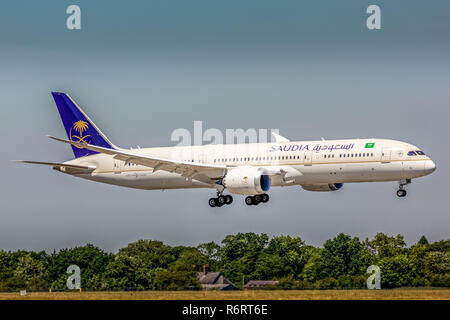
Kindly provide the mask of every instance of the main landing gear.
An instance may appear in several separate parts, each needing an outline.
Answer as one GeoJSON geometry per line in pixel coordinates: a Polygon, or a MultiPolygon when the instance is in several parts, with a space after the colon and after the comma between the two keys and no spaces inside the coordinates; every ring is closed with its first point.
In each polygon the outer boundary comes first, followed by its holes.
{"type": "Polygon", "coordinates": [[[222,195],[222,194],[218,192],[218,196],[215,198],[210,198],[208,202],[211,208],[212,207],[220,207],[224,205],[225,204],[231,204],[233,201],[233,197],[230,195],[222,195]]]}
{"type": "Polygon", "coordinates": [[[399,181],[399,189],[397,191],[397,196],[400,197],[405,197],[407,194],[406,189],[405,191],[404,186],[410,183],[411,183],[411,179],[403,179],[399,181]]]}
{"type": "Polygon", "coordinates": [[[253,205],[257,205],[262,202],[263,203],[267,203],[269,200],[269,195],[264,193],[265,194],[261,194],[253,196],[247,196],[245,199],[245,203],[250,206],[253,205]]]}
{"type": "MultiPolygon", "coordinates": [[[[218,191],[217,193],[217,197],[213,198],[215,197],[209,199],[208,203],[210,207],[220,207],[226,204],[231,204],[233,201],[233,197],[230,195],[223,195],[222,192],[218,191]]],[[[269,195],[265,193],[264,194],[260,194],[252,196],[247,196],[245,199],[245,203],[250,206],[251,205],[257,205],[260,203],[267,203],[269,200],[269,195]]]]}

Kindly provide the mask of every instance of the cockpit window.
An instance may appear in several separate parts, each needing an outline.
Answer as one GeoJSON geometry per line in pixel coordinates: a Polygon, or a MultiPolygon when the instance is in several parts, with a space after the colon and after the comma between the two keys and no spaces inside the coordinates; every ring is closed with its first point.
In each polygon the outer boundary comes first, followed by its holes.
{"type": "Polygon", "coordinates": [[[424,155],[426,154],[422,151],[418,150],[415,152],[419,155],[424,155]]]}
{"type": "Polygon", "coordinates": [[[408,154],[408,156],[413,156],[417,155],[416,152],[412,151],[409,151],[408,154]]]}

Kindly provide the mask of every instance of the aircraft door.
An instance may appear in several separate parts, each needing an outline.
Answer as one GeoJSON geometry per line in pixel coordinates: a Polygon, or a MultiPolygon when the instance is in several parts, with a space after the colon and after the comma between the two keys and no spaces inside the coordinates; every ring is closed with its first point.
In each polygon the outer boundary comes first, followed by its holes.
{"type": "Polygon", "coordinates": [[[392,150],[388,149],[383,149],[385,150],[382,150],[381,158],[381,162],[390,162],[391,158],[391,156],[392,150]]]}
{"type": "Polygon", "coordinates": [[[312,165],[312,151],[305,151],[304,156],[304,165],[312,165]]]}
{"type": "Polygon", "coordinates": [[[199,145],[196,149],[196,157],[195,161],[196,161],[200,163],[206,163],[207,161],[207,151],[206,153],[204,149],[206,147],[200,146],[199,145]]]}
{"type": "Polygon", "coordinates": [[[116,173],[121,173],[121,169],[122,165],[123,162],[115,159],[113,161],[113,172],[116,173]]]}

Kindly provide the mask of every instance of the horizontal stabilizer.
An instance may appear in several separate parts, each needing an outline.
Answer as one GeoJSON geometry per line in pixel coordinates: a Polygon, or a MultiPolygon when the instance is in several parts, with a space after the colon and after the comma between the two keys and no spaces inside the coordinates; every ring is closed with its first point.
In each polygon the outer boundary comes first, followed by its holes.
{"type": "Polygon", "coordinates": [[[19,162],[23,163],[32,164],[44,165],[51,166],[56,170],[69,173],[77,173],[75,172],[84,173],[88,173],[93,171],[97,168],[94,166],[86,166],[69,164],[61,163],[41,162],[37,161],[19,160],[14,160],[15,162],[19,162]]]}

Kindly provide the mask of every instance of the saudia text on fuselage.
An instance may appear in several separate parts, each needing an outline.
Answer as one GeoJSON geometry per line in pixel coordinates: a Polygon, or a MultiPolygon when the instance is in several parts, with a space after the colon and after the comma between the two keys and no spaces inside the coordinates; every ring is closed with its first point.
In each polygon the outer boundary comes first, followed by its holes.
{"type": "Polygon", "coordinates": [[[349,144],[333,144],[329,145],[321,144],[317,144],[314,146],[307,144],[295,144],[279,145],[275,145],[271,146],[270,152],[288,152],[303,151],[307,151],[311,150],[316,152],[329,150],[327,151],[340,150],[349,150],[354,148],[354,142],[349,144]]]}

